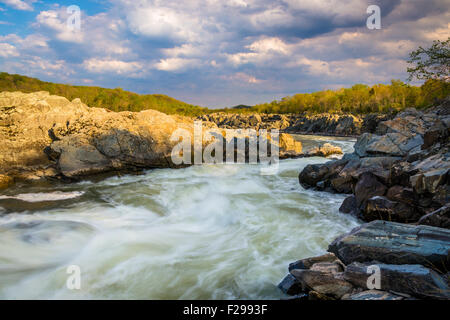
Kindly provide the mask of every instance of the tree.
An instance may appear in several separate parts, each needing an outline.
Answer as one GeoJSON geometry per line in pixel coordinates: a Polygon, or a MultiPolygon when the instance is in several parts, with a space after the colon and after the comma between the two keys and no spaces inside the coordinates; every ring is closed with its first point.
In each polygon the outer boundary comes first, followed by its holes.
{"type": "Polygon", "coordinates": [[[411,52],[407,62],[413,66],[408,68],[407,71],[409,74],[408,81],[410,81],[414,78],[421,80],[427,80],[431,79],[449,81],[450,65],[450,37],[445,41],[435,40],[430,48],[424,49],[423,47],[419,47],[416,51],[411,52]]]}

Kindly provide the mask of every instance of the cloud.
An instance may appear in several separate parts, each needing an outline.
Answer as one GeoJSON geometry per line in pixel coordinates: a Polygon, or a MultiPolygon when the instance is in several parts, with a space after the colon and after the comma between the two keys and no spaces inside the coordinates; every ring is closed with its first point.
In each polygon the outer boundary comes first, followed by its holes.
{"type": "Polygon", "coordinates": [[[187,69],[198,66],[201,64],[200,60],[196,59],[171,58],[166,58],[168,59],[161,59],[157,64],[156,62],[155,67],[157,70],[166,71],[184,71],[187,69]]]}
{"type": "Polygon", "coordinates": [[[69,28],[67,20],[68,16],[65,10],[60,10],[59,11],[53,10],[49,10],[40,12],[36,19],[39,26],[46,28],[54,32],[55,38],[61,41],[80,43],[83,41],[84,34],[79,30],[75,28],[69,28]]]}
{"type": "Polygon", "coordinates": [[[19,55],[18,51],[17,51],[16,47],[8,43],[0,43],[0,57],[6,58],[11,57],[15,57],[19,55]]]}
{"type": "MultiPolygon", "coordinates": [[[[33,7],[31,4],[37,1],[33,0],[29,1],[15,0],[0,0],[0,3],[3,3],[15,9],[20,10],[29,11],[33,11],[33,7]]],[[[0,10],[1,11],[3,11],[4,10],[0,10]]]]}
{"type": "Polygon", "coordinates": [[[84,61],[83,64],[84,68],[91,72],[96,73],[113,73],[121,75],[126,74],[134,73],[142,69],[144,67],[138,62],[129,62],[111,59],[100,59],[94,58],[84,61]]]}
{"type": "MultiPolygon", "coordinates": [[[[82,10],[80,31],[67,28],[67,7],[53,4],[37,14],[34,21],[15,21],[13,34],[0,35],[0,45],[4,47],[0,56],[0,69],[41,77],[45,80],[85,84],[87,80],[94,85],[125,88],[134,91],[163,93],[201,105],[251,104],[268,101],[291,94],[362,83],[388,82],[393,78],[406,79],[405,60],[410,52],[420,45],[427,46],[435,39],[446,39],[450,34],[450,11],[446,0],[418,0],[414,2],[395,0],[310,0],[207,0],[203,1],[151,0],[111,0],[108,5],[94,14],[82,10]],[[381,6],[382,30],[368,30],[365,25],[367,16],[366,9],[370,3],[381,6]]],[[[34,1],[21,1],[30,5],[34,1]]]]}

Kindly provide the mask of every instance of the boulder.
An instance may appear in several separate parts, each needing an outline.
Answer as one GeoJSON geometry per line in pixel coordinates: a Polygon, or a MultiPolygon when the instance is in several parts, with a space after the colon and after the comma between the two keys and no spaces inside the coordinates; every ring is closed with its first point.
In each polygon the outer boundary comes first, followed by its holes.
{"type": "Polygon", "coordinates": [[[358,217],[359,211],[357,204],[356,197],[353,195],[351,195],[344,199],[344,200],[339,209],[340,212],[348,214],[351,214],[358,217]]]}
{"type": "Polygon", "coordinates": [[[307,291],[315,291],[327,296],[330,296],[334,298],[339,299],[344,295],[352,291],[353,287],[350,283],[340,278],[337,274],[333,274],[326,272],[312,270],[296,269],[292,269],[291,273],[303,286],[307,291]]]}
{"type": "Polygon", "coordinates": [[[450,299],[450,289],[443,277],[434,271],[421,265],[416,264],[412,265],[408,264],[398,265],[375,263],[362,263],[354,262],[346,267],[344,274],[344,279],[349,282],[358,287],[367,288],[368,281],[370,282],[369,278],[374,272],[374,267],[380,271],[380,289],[385,291],[396,292],[421,298],[450,299]],[[367,269],[370,265],[373,269],[367,269]]]}
{"type": "Polygon", "coordinates": [[[278,284],[278,288],[284,293],[288,295],[295,295],[299,294],[303,292],[303,289],[301,284],[293,275],[289,274],[278,284]]]}
{"type": "Polygon", "coordinates": [[[359,208],[365,208],[367,200],[375,196],[381,196],[385,194],[387,190],[386,186],[381,183],[372,173],[368,172],[362,174],[359,180],[355,186],[354,192],[356,200],[357,206],[359,208]]]}
{"type": "Polygon", "coordinates": [[[0,155],[0,170],[19,179],[47,178],[44,172],[53,172],[48,167],[54,168],[55,178],[60,176],[74,178],[91,174],[120,170],[139,170],[143,168],[164,167],[176,167],[171,160],[171,151],[178,142],[171,139],[173,133],[178,129],[182,129],[191,134],[193,130],[193,122],[190,118],[178,116],[170,116],[154,110],[147,110],[139,112],[114,112],[99,108],[89,108],[78,99],[70,101],[62,97],[51,95],[47,92],[24,93],[18,92],[1,92],[0,97],[0,139],[3,143],[3,151],[0,155]]]}
{"type": "Polygon", "coordinates": [[[347,164],[348,160],[339,160],[335,161],[330,161],[324,164],[318,165],[307,165],[302,171],[299,175],[299,181],[302,186],[306,188],[316,187],[318,182],[325,180],[329,180],[333,178],[337,177],[338,174],[344,167],[347,164]]]}
{"type": "Polygon", "coordinates": [[[412,188],[407,188],[400,185],[395,185],[388,189],[386,196],[389,200],[400,202],[410,205],[413,205],[417,203],[416,195],[415,194],[412,188]]]}
{"type": "Polygon", "coordinates": [[[326,143],[309,151],[309,155],[314,156],[329,157],[327,156],[338,154],[343,154],[342,150],[340,147],[331,145],[330,143],[326,143]]]}
{"type": "Polygon", "coordinates": [[[417,226],[377,220],[360,226],[352,230],[350,233],[342,235],[333,241],[329,246],[328,251],[334,253],[343,263],[347,265],[353,262],[362,262],[377,261],[390,264],[420,264],[440,270],[444,272],[450,269],[450,230],[446,229],[422,225],[417,226]]]}
{"type": "Polygon", "coordinates": [[[367,200],[365,208],[361,211],[360,216],[364,221],[383,220],[407,223],[414,222],[418,221],[421,216],[420,212],[419,212],[413,207],[404,203],[392,201],[382,196],[376,196],[367,200]]]}

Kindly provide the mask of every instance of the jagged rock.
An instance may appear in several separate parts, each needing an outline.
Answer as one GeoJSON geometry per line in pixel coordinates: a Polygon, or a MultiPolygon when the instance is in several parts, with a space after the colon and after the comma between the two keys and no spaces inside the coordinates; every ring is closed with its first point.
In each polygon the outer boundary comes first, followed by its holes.
{"type": "Polygon", "coordinates": [[[381,196],[376,196],[367,200],[365,208],[362,211],[360,215],[364,221],[383,220],[407,223],[414,222],[418,221],[421,215],[420,212],[416,211],[414,207],[400,202],[391,201],[385,197],[381,196]]]}
{"type": "Polygon", "coordinates": [[[428,214],[419,219],[419,224],[428,225],[436,227],[445,228],[450,229],[450,205],[445,205],[439,209],[428,214]]]}
{"type": "Polygon", "coordinates": [[[405,298],[404,297],[390,293],[385,291],[375,290],[367,290],[354,294],[348,295],[342,298],[342,300],[402,300],[405,298]]]}
{"type": "Polygon", "coordinates": [[[413,205],[416,204],[417,200],[414,192],[412,188],[406,188],[402,186],[398,185],[393,185],[387,192],[386,197],[390,200],[405,203],[409,205],[413,205]]]}
{"type": "Polygon", "coordinates": [[[340,278],[338,274],[333,274],[325,272],[311,270],[297,269],[292,269],[291,273],[302,285],[305,290],[310,291],[315,291],[321,294],[335,298],[339,299],[344,295],[352,291],[353,287],[350,283],[340,278]]]}
{"type": "Polygon", "coordinates": [[[336,154],[341,154],[343,153],[341,148],[336,146],[334,146],[328,143],[326,143],[321,146],[314,148],[313,149],[309,151],[309,155],[314,156],[328,157],[328,156],[336,154]]]}
{"type": "Polygon", "coordinates": [[[279,136],[279,145],[280,149],[286,152],[292,152],[297,154],[301,154],[302,152],[302,144],[300,141],[296,141],[290,134],[282,133],[279,136]]]}
{"type": "Polygon", "coordinates": [[[329,245],[328,251],[334,253],[343,263],[347,265],[353,262],[360,262],[377,261],[392,264],[421,264],[444,271],[450,269],[450,230],[423,225],[415,226],[391,222],[377,220],[363,225],[352,230],[350,233],[340,236],[329,245]]]}
{"type": "MultiPolygon", "coordinates": [[[[114,112],[99,108],[90,108],[76,98],[71,102],[65,98],[51,95],[47,92],[37,92],[28,94],[19,92],[2,92],[0,96],[0,139],[3,144],[3,151],[0,155],[0,174],[30,181],[44,178],[53,179],[75,179],[92,174],[121,171],[138,171],[148,168],[156,168],[179,167],[189,165],[185,163],[180,164],[172,162],[172,152],[181,139],[180,135],[172,136],[181,130],[190,141],[189,146],[193,149],[194,120],[190,118],[175,115],[171,116],[154,110],[146,110],[139,112],[114,112]]],[[[280,157],[298,156],[301,152],[301,143],[296,141],[288,134],[282,133],[279,142],[280,157]]],[[[209,122],[203,123],[200,146],[203,151],[213,140],[213,132],[219,140],[223,133],[216,125],[209,122]]],[[[260,117],[254,115],[249,121],[258,122],[260,117]]]]}
{"type": "Polygon", "coordinates": [[[415,297],[442,299],[450,299],[450,289],[444,279],[436,272],[421,265],[416,264],[412,265],[410,264],[396,265],[376,263],[362,263],[354,262],[348,265],[344,273],[344,279],[349,282],[358,287],[367,288],[368,279],[374,271],[368,269],[368,267],[377,268],[380,272],[380,290],[395,292],[411,295],[415,297]]]}
{"type": "Polygon", "coordinates": [[[368,172],[362,174],[357,184],[356,184],[354,192],[356,200],[357,206],[359,208],[365,208],[367,200],[375,196],[381,196],[385,194],[387,189],[383,184],[378,181],[372,173],[368,172]]]}
{"type": "MultiPolygon", "coordinates": [[[[353,210],[360,218],[368,220],[393,217],[392,213],[396,212],[394,221],[416,221],[423,215],[431,212],[450,202],[450,186],[448,177],[450,170],[450,142],[448,138],[450,130],[450,117],[448,113],[450,106],[450,97],[440,105],[429,109],[423,112],[411,109],[406,110],[390,120],[379,123],[375,133],[364,133],[358,139],[354,147],[354,154],[345,154],[340,162],[306,166],[299,176],[299,180],[302,185],[307,188],[313,187],[319,190],[343,193],[354,193],[357,204],[357,210],[353,210]],[[388,200],[381,198],[374,198],[368,206],[368,200],[376,196],[386,196],[388,200]]],[[[342,210],[352,212],[351,208],[347,209],[353,198],[349,198],[342,210]]]]}
{"type": "Polygon", "coordinates": [[[278,288],[284,293],[288,295],[295,295],[299,294],[303,292],[303,288],[301,284],[292,274],[289,274],[278,284],[278,288]]]}
{"type": "Polygon", "coordinates": [[[299,175],[299,181],[302,186],[306,188],[316,187],[317,183],[324,180],[337,177],[337,175],[347,163],[349,160],[339,160],[335,161],[330,161],[322,165],[307,165],[302,171],[299,175]]]}
{"type": "Polygon", "coordinates": [[[58,174],[69,177],[132,168],[137,169],[147,167],[171,167],[171,150],[179,141],[171,141],[171,135],[177,129],[184,129],[188,132],[193,132],[193,121],[189,118],[177,116],[169,116],[154,110],[147,110],[140,112],[112,112],[105,109],[87,107],[78,98],[71,102],[65,98],[51,95],[47,92],[37,92],[28,94],[17,92],[2,92],[0,96],[0,139],[3,143],[4,152],[0,154],[0,166],[2,170],[24,178],[30,175],[53,166],[58,174]]]}
{"type": "Polygon", "coordinates": [[[352,196],[349,196],[344,200],[339,209],[340,212],[350,214],[357,216],[359,212],[357,204],[356,198],[354,195],[350,195],[352,196]]]}

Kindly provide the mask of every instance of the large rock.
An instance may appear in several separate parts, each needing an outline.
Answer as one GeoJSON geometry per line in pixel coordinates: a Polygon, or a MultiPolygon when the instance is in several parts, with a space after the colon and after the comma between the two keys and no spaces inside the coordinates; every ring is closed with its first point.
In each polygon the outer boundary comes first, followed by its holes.
{"type": "Polygon", "coordinates": [[[414,222],[418,221],[421,215],[415,208],[407,204],[400,202],[392,201],[382,196],[375,196],[367,200],[365,208],[361,212],[360,216],[364,221],[383,220],[407,223],[414,222]]]}
{"type": "Polygon", "coordinates": [[[419,220],[418,224],[428,225],[436,227],[445,228],[450,229],[450,205],[445,205],[437,210],[430,213],[424,216],[419,220]]]}
{"type": "MultiPolygon", "coordinates": [[[[175,115],[171,116],[154,110],[147,110],[139,112],[114,112],[99,108],[90,108],[77,99],[70,101],[62,97],[51,95],[47,92],[38,92],[27,94],[19,92],[2,92],[0,96],[0,139],[2,143],[3,151],[0,155],[0,174],[7,178],[2,178],[0,185],[7,186],[12,177],[26,180],[47,178],[52,179],[74,179],[93,174],[121,171],[138,171],[148,168],[184,167],[190,163],[173,163],[172,152],[181,140],[180,132],[184,133],[183,137],[189,139],[188,144],[192,152],[194,148],[194,119],[175,115]]],[[[294,140],[291,135],[284,133],[280,135],[279,145],[280,157],[298,156],[301,152],[301,143],[294,140]]],[[[204,122],[202,126],[201,140],[198,144],[202,151],[214,140],[213,135],[218,139],[223,139],[224,132],[210,122],[204,122]]],[[[254,124],[260,121],[259,116],[252,116],[249,121],[254,124]]]]}
{"type": "Polygon", "coordinates": [[[278,288],[284,293],[288,295],[297,295],[303,292],[303,288],[301,283],[293,276],[293,275],[289,274],[278,284],[278,288]]]}
{"type": "Polygon", "coordinates": [[[450,290],[444,278],[434,271],[421,265],[410,265],[406,264],[400,265],[395,265],[375,263],[361,263],[355,262],[348,265],[344,274],[344,279],[349,282],[358,287],[367,288],[368,281],[371,282],[369,278],[374,272],[374,270],[379,270],[380,282],[380,286],[378,289],[410,295],[414,297],[424,298],[445,299],[450,299],[450,290]],[[371,269],[368,269],[370,265],[371,269]]]}
{"type": "Polygon", "coordinates": [[[340,236],[330,244],[328,251],[333,253],[347,265],[353,262],[362,262],[377,261],[390,264],[421,264],[444,271],[449,270],[450,266],[450,230],[422,225],[416,226],[378,220],[363,225],[354,229],[350,233],[340,236]]]}
{"type": "Polygon", "coordinates": [[[336,155],[343,154],[342,150],[340,147],[331,145],[330,143],[326,143],[309,151],[309,155],[316,156],[327,157],[331,155],[336,155]]]}
{"type": "Polygon", "coordinates": [[[0,154],[0,167],[10,174],[27,177],[51,166],[57,169],[58,173],[68,177],[73,177],[102,172],[132,168],[136,169],[148,167],[166,167],[175,166],[171,161],[171,150],[178,141],[171,141],[171,135],[178,128],[193,132],[193,121],[187,117],[169,116],[154,110],[148,110],[136,113],[130,112],[122,112],[118,113],[99,108],[89,108],[78,99],[70,101],[62,97],[50,95],[46,92],[39,92],[27,94],[16,92],[2,92],[0,96],[0,138],[3,143],[4,152],[0,154]]]}
{"type": "Polygon", "coordinates": [[[369,199],[375,196],[381,196],[385,194],[387,190],[386,186],[379,182],[379,181],[371,172],[365,172],[360,178],[357,184],[356,184],[354,192],[357,206],[358,208],[362,208],[366,207],[366,204],[369,199]]]}
{"type": "Polygon", "coordinates": [[[311,291],[315,291],[328,296],[339,299],[346,294],[350,293],[353,289],[353,286],[348,282],[339,277],[339,274],[335,274],[327,272],[312,270],[292,269],[291,273],[303,286],[304,290],[311,291]]]}

